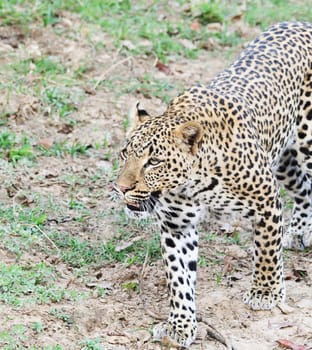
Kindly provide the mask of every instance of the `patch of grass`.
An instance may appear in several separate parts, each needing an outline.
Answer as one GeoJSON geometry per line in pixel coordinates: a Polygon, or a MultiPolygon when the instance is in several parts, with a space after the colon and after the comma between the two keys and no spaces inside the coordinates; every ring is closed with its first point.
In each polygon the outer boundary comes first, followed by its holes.
{"type": "Polygon", "coordinates": [[[35,68],[34,72],[40,74],[51,75],[64,74],[65,72],[65,67],[60,63],[54,60],[53,60],[49,57],[40,57],[42,58],[37,58],[32,61],[35,66],[35,68]]]}
{"type": "Polygon", "coordinates": [[[146,72],[140,80],[134,80],[129,83],[122,89],[122,93],[128,94],[139,93],[143,94],[147,99],[153,96],[158,98],[167,104],[169,103],[173,96],[177,95],[177,87],[171,83],[168,79],[157,79],[153,78],[148,74],[146,72]]]}
{"type": "MultiPolygon", "coordinates": [[[[179,42],[180,33],[175,30],[174,35],[171,35],[174,24],[170,21],[164,18],[159,20],[158,8],[162,7],[166,7],[166,11],[171,11],[164,2],[155,3],[149,6],[145,3],[140,1],[133,5],[129,2],[129,6],[123,7],[123,11],[115,8],[107,9],[99,23],[104,30],[114,37],[116,46],[120,47],[135,54],[140,54],[144,53],[149,54],[154,53],[160,60],[165,61],[167,56],[172,54],[190,57],[196,57],[197,49],[189,49],[179,42]],[[124,45],[125,41],[127,41],[127,45],[124,45]]],[[[185,27],[190,22],[185,19],[185,27]]]]}
{"type": "MultiPolygon", "coordinates": [[[[34,1],[28,0],[16,7],[14,3],[6,7],[10,10],[6,14],[9,18],[15,17],[17,22],[23,10],[26,18],[25,23],[36,20],[45,25],[53,25],[58,21],[60,12],[65,9],[77,13],[86,21],[98,25],[114,38],[115,45],[120,49],[129,51],[135,54],[154,54],[164,62],[169,55],[180,55],[191,58],[195,58],[199,50],[196,44],[200,39],[206,40],[209,35],[203,26],[199,33],[189,28],[192,22],[197,15],[203,23],[225,20],[224,14],[229,11],[227,3],[223,1],[221,6],[217,1],[202,2],[194,7],[194,11],[188,14],[182,11],[179,3],[172,7],[165,1],[160,1],[148,4],[144,1],[131,2],[127,0],[115,1],[111,0],[105,1],[96,1],[88,2],[84,0],[78,2],[71,0],[50,2],[46,0],[40,2],[40,5],[34,6],[34,1]],[[194,47],[190,48],[181,42],[181,38],[193,41],[194,47]],[[161,13],[165,13],[169,15],[161,17],[161,13]],[[32,12],[28,11],[32,4],[32,12]]],[[[10,24],[10,19],[6,22],[10,24]]]]}
{"type": "Polygon", "coordinates": [[[53,142],[53,143],[50,148],[46,148],[40,145],[36,146],[36,149],[38,149],[41,155],[53,157],[57,157],[61,158],[65,156],[65,155],[69,155],[73,157],[73,158],[79,155],[86,155],[88,150],[91,146],[77,142],[71,143],[71,144],[65,141],[61,141],[63,142],[53,142]]]}
{"type": "Polygon", "coordinates": [[[0,126],[4,126],[7,125],[8,121],[8,117],[10,116],[10,113],[6,111],[7,112],[0,112],[0,126]]]}
{"type": "Polygon", "coordinates": [[[287,191],[283,188],[281,188],[280,191],[281,196],[284,204],[284,208],[288,210],[292,210],[294,206],[294,203],[292,199],[287,195],[287,191]]]}
{"type": "Polygon", "coordinates": [[[89,339],[81,341],[80,346],[81,344],[81,350],[104,350],[105,348],[100,344],[101,342],[102,341],[98,338],[94,338],[96,339],[89,339]]]}
{"type": "Polygon", "coordinates": [[[66,290],[56,287],[54,283],[55,279],[55,276],[51,268],[42,263],[31,265],[23,266],[16,264],[7,265],[2,263],[0,266],[0,301],[17,306],[27,303],[37,303],[58,302],[65,298],[70,298],[69,294],[66,290]]]}
{"type": "Polygon", "coordinates": [[[215,276],[216,284],[219,285],[222,281],[224,278],[224,273],[216,273],[214,274],[215,276]]]}
{"type": "Polygon", "coordinates": [[[7,150],[11,148],[15,145],[16,135],[13,133],[7,130],[3,130],[0,134],[0,149],[7,150]]]}
{"type": "MultiPolygon", "coordinates": [[[[190,58],[195,58],[201,46],[212,34],[206,31],[205,24],[213,22],[228,23],[231,16],[240,5],[237,1],[232,2],[211,0],[207,1],[197,1],[191,3],[189,12],[182,12],[183,2],[178,2],[173,6],[162,0],[148,4],[144,1],[140,0],[133,2],[126,0],[115,1],[111,0],[102,1],[96,0],[91,2],[86,0],[77,1],[71,0],[62,1],[58,0],[51,1],[45,0],[39,2],[34,0],[16,0],[10,1],[6,0],[0,3],[0,17],[4,24],[20,24],[25,26],[32,22],[40,23],[44,26],[53,25],[59,21],[61,15],[61,11],[66,10],[79,14],[83,20],[99,26],[114,38],[115,45],[120,49],[137,54],[154,54],[165,63],[168,56],[175,55],[184,56],[190,58]],[[190,29],[192,21],[197,18],[202,26],[196,31],[190,29]],[[190,48],[184,45],[180,39],[186,39],[191,41],[194,47],[190,48]],[[166,12],[166,16],[160,15],[166,12]]],[[[286,20],[298,19],[312,21],[312,10],[309,0],[297,2],[289,0],[273,0],[269,1],[257,0],[248,0],[243,15],[246,22],[252,25],[259,25],[263,28],[271,23],[286,20]]],[[[238,37],[228,36],[224,33],[217,33],[221,38],[221,44],[233,45],[237,43],[238,37]]],[[[34,62],[38,69],[47,72],[51,67],[54,71],[55,65],[43,58],[42,62],[34,62]]],[[[83,74],[85,68],[83,67],[74,74],[83,74]]]]}
{"type": "Polygon", "coordinates": [[[21,348],[26,336],[25,334],[27,330],[25,326],[21,324],[13,324],[9,329],[4,331],[0,331],[0,343],[1,349],[6,350],[22,349],[21,348]]]}
{"type": "Polygon", "coordinates": [[[197,1],[192,3],[191,6],[192,13],[194,17],[198,18],[201,23],[204,24],[210,23],[221,22],[223,21],[223,11],[222,2],[220,1],[211,0],[209,1],[197,1]]]}
{"type": "Polygon", "coordinates": [[[230,33],[226,28],[217,33],[213,35],[218,39],[220,44],[224,46],[229,46],[229,47],[241,45],[243,42],[243,40],[236,32],[230,33]]]}
{"type": "Polygon", "coordinates": [[[227,239],[229,243],[233,243],[239,245],[241,244],[239,233],[239,232],[236,231],[232,233],[230,237],[227,238],[227,239]]]}
{"type": "Polygon", "coordinates": [[[51,116],[51,114],[56,112],[62,118],[67,117],[77,109],[76,103],[74,101],[71,94],[67,89],[63,89],[59,87],[48,87],[43,90],[42,97],[43,103],[49,106],[48,112],[51,116]]]}
{"type": "Polygon", "coordinates": [[[61,308],[60,309],[54,308],[50,310],[50,314],[58,319],[62,321],[68,326],[72,326],[74,323],[74,321],[73,316],[61,308]]]}
{"type": "Polygon", "coordinates": [[[215,232],[208,232],[203,236],[204,237],[202,238],[208,242],[216,241],[218,238],[218,234],[215,232]]]}
{"type": "Polygon", "coordinates": [[[36,350],[62,350],[63,348],[59,345],[38,346],[36,345],[27,345],[27,347],[25,347],[26,337],[26,335],[21,336],[17,337],[11,330],[7,332],[1,332],[0,335],[0,342],[1,350],[15,350],[19,349],[36,350]]]}
{"type": "Polygon", "coordinates": [[[34,154],[32,150],[32,147],[28,144],[24,144],[17,148],[12,148],[8,153],[8,159],[14,163],[15,163],[20,160],[25,158],[29,159],[33,159],[34,158],[34,154]]]}
{"type": "Polygon", "coordinates": [[[117,249],[119,241],[118,239],[113,239],[105,243],[99,242],[90,242],[64,232],[54,232],[49,234],[50,239],[54,242],[60,251],[61,259],[66,263],[75,268],[81,268],[90,265],[95,266],[104,262],[121,262],[130,265],[136,263],[143,263],[147,251],[148,251],[150,262],[160,258],[160,254],[159,239],[158,235],[153,235],[150,240],[143,239],[136,241],[124,249],[117,249]]]}
{"type": "Polygon", "coordinates": [[[42,322],[38,322],[40,321],[36,322],[33,322],[31,325],[31,329],[37,334],[41,333],[43,330],[43,326],[42,322]]]}
{"type": "Polygon", "coordinates": [[[271,24],[282,21],[298,20],[303,21],[312,21],[312,9],[310,0],[297,1],[299,2],[288,0],[273,0],[269,1],[257,0],[248,0],[247,3],[247,8],[245,13],[244,18],[247,23],[251,25],[259,25],[263,30],[271,24]]]}
{"type": "MultiPolygon", "coordinates": [[[[31,206],[18,204],[10,205],[6,206],[0,203],[0,216],[1,220],[0,231],[0,237],[3,247],[15,255],[18,260],[22,257],[23,253],[33,246],[38,246],[44,238],[42,228],[47,218],[47,212],[50,204],[43,204],[40,200],[36,200],[35,196],[29,200],[34,202],[31,206]]],[[[27,202],[28,194],[19,193],[27,202]]]]}
{"type": "Polygon", "coordinates": [[[202,256],[199,256],[198,262],[198,266],[201,267],[207,267],[208,265],[208,263],[205,257],[201,255],[202,256]]]}
{"type": "Polygon", "coordinates": [[[33,149],[27,136],[24,135],[18,140],[15,134],[7,130],[3,130],[0,134],[0,156],[7,158],[11,162],[15,163],[22,159],[29,159],[31,160],[35,158],[35,153],[34,155],[33,149]]]}
{"type": "Polygon", "coordinates": [[[39,1],[33,0],[26,1],[22,0],[4,0],[0,2],[0,17],[5,25],[22,25],[26,26],[31,22],[39,21],[45,26],[49,25],[53,25],[59,21],[58,16],[58,12],[63,6],[63,1],[61,0],[48,1],[48,0],[39,1]]]}
{"type": "Polygon", "coordinates": [[[137,282],[129,281],[131,282],[126,282],[122,283],[121,287],[128,292],[138,292],[139,290],[139,286],[138,282],[137,282]]]}
{"type": "Polygon", "coordinates": [[[29,23],[31,17],[30,16],[30,11],[23,11],[23,12],[18,10],[18,5],[22,2],[19,0],[4,0],[0,2],[0,17],[2,21],[3,25],[12,25],[16,24],[23,25],[29,23]]]}
{"type": "MultiPolygon", "coordinates": [[[[150,74],[146,73],[141,76],[141,77],[130,80],[126,80],[120,76],[116,76],[106,80],[102,81],[101,84],[109,90],[117,91],[118,96],[133,94],[141,94],[147,98],[155,97],[159,99],[163,102],[167,104],[171,101],[171,99],[183,91],[185,88],[183,85],[176,82],[174,83],[171,81],[170,76],[165,78],[159,79],[152,77],[150,74]]],[[[122,124],[123,129],[126,130],[129,124],[128,119],[125,119],[122,124]]]]}

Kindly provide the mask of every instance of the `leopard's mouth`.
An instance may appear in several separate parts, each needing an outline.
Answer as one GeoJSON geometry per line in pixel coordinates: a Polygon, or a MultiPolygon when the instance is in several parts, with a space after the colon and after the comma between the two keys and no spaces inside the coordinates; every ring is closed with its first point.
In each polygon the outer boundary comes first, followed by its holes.
{"type": "Polygon", "coordinates": [[[143,209],[141,207],[140,203],[136,202],[126,202],[126,204],[127,208],[131,210],[132,211],[142,211],[143,209]]]}
{"type": "Polygon", "coordinates": [[[159,198],[161,192],[157,191],[152,193],[144,199],[142,198],[136,200],[132,199],[130,200],[126,200],[125,203],[128,209],[132,211],[138,212],[143,211],[151,211],[154,207],[158,198],[159,198]]]}

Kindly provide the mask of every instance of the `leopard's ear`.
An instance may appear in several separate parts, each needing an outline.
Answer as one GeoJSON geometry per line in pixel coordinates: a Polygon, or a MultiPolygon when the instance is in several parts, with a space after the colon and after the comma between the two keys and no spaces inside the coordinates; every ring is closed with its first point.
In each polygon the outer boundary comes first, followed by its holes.
{"type": "Polygon", "coordinates": [[[136,103],[132,108],[129,113],[129,132],[135,128],[140,124],[150,117],[150,116],[144,109],[140,109],[139,106],[139,104],[141,103],[137,102],[136,103]]]}
{"type": "Polygon", "coordinates": [[[176,135],[179,139],[181,141],[189,147],[190,151],[193,155],[196,155],[200,147],[201,141],[202,143],[203,133],[203,129],[199,122],[190,121],[180,125],[176,131],[176,135]]]}

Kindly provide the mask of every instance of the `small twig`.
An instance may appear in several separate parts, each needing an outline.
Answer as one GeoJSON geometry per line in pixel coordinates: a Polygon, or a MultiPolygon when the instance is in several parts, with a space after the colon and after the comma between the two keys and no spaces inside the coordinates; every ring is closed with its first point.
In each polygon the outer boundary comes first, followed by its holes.
{"type": "Polygon", "coordinates": [[[133,57],[129,56],[128,57],[124,59],[117,62],[111,66],[101,75],[99,79],[97,79],[97,80],[93,86],[93,89],[96,90],[96,89],[101,82],[102,81],[103,81],[107,74],[114,70],[116,67],[128,61],[131,61],[133,57]]]}
{"type": "Polygon", "coordinates": [[[49,237],[39,226],[35,225],[32,225],[37,228],[35,229],[38,229],[49,242],[57,251],[59,256],[60,255],[61,255],[60,249],[57,246],[49,237]]]}
{"type": "Polygon", "coordinates": [[[161,315],[157,313],[156,313],[150,309],[145,307],[144,307],[146,314],[150,316],[154,319],[160,321],[166,321],[167,319],[167,317],[161,315]]]}
{"type": "Polygon", "coordinates": [[[207,327],[206,333],[206,337],[207,337],[218,342],[222,344],[226,347],[227,350],[236,350],[229,340],[226,339],[222,334],[206,321],[199,317],[198,320],[199,321],[204,323],[207,327]]]}
{"type": "Polygon", "coordinates": [[[144,261],[140,275],[139,282],[140,290],[142,293],[143,289],[143,280],[145,273],[148,259],[149,255],[149,251],[147,249],[144,261]]]}
{"type": "Polygon", "coordinates": [[[61,254],[61,251],[60,250],[57,246],[49,237],[38,225],[32,224],[25,224],[23,225],[28,226],[36,228],[45,238],[57,251],[57,253],[60,257],[61,254]]]}

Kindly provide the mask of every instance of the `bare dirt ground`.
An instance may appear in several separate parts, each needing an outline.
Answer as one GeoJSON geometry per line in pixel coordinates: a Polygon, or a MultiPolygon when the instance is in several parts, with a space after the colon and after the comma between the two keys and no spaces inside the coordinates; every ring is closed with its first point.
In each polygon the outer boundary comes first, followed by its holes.
{"type": "MultiPolygon", "coordinates": [[[[99,338],[103,350],[166,349],[152,340],[151,330],[156,321],[155,316],[165,317],[168,309],[164,276],[161,260],[148,264],[143,269],[142,264],[108,263],[89,270],[83,278],[74,274],[74,269],[57,258],[35,248],[23,252],[20,261],[31,262],[44,261],[54,267],[59,275],[56,284],[88,293],[88,297],[79,301],[62,301],[55,306],[51,304],[26,305],[21,308],[11,306],[5,303],[0,304],[1,319],[0,332],[4,332],[14,324],[29,324],[41,321],[44,329],[38,333],[28,330],[21,342],[26,349],[36,345],[38,349],[59,343],[61,349],[82,349],[81,340],[99,338]],[[50,312],[52,306],[71,316],[71,322],[56,318],[50,312]],[[140,290],[127,290],[121,286],[126,282],[134,282],[140,285],[140,290]],[[94,291],[96,286],[102,286],[106,291],[103,296],[94,291]]],[[[219,229],[220,237],[201,241],[200,254],[208,260],[212,257],[218,258],[217,264],[201,264],[198,272],[197,305],[200,318],[198,339],[191,349],[224,349],[224,346],[206,337],[206,323],[211,324],[225,336],[230,339],[237,350],[267,350],[280,349],[277,340],[285,339],[312,349],[312,252],[285,252],[285,269],[287,292],[287,302],[291,310],[253,311],[242,303],[242,296],[249,284],[251,275],[250,226],[241,223],[235,229],[241,233],[240,245],[236,245],[227,238],[232,236],[219,229]]],[[[2,42],[0,46],[0,64],[8,63],[12,54],[31,59],[43,55],[56,56],[67,69],[74,69],[84,62],[88,65],[85,74],[90,82],[115,77],[123,77],[130,82],[148,72],[153,78],[168,79],[174,84],[187,87],[196,82],[205,83],[226,66],[229,58],[224,56],[222,50],[208,51],[195,60],[176,58],[168,61],[172,75],[168,76],[154,66],[154,57],[127,57],[116,51],[110,38],[104,33],[96,30],[87,32],[73,15],[65,14],[57,25],[63,32],[62,36],[56,35],[54,30],[48,28],[44,31],[32,30],[28,36],[21,35],[15,27],[0,27],[2,42]],[[94,42],[106,43],[102,49],[94,51],[94,42]]],[[[92,156],[54,158],[41,156],[33,167],[16,167],[13,174],[9,175],[2,163],[1,182],[7,184],[0,189],[0,198],[3,203],[15,205],[16,194],[24,193],[27,198],[39,194],[44,202],[53,196],[54,203],[65,208],[64,201],[73,196],[85,204],[91,214],[82,223],[74,220],[53,221],[53,212],[45,226],[47,230],[54,225],[58,231],[68,231],[88,241],[104,242],[119,234],[114,212],[122,209],[122,205],[111,197],[111,180],[106,175],[112,168],[112,161],[105,158],[102,150],[92,150],[92,156]],[[81,179],[70,183],[63,180],[66,174],[81,179]],[[90,182],[91,177],[99,173],[103,173],[103,177],[90,182]]],[[[131,105],[138,100],[152,113],[161,113],[166,107],[160,99],[145,95],[140,91],[124,94],[118,93],[120,87],[117,78],[115,87],[109,88],[104,85],[78,86],[86,95],[72,116],[78,123],[70,128],[63,120],[47,118],[40,107],[40,103],[35,97],[14,93],[0,96],[0,107],[10,111],[7,127],[17,134],[26,133],[41,143],[62,140],[91,144],[106,136],[114,157],[125,136],[122,124],[131,105]]],[[[3,246],[0,250],[1,261],[8,263],[15,261],[15,257],[3,246]]],[[[215,227],[209,221],[201,228],[202,233],[214,231],[215,227]]],[[[43,236],[38,246],[47,246],[51,243],[43,236]]],[[[70,219],[73,215],[69,208],[64,215],[70,219]]],[[[25,80],[36,79],[30,71],[25,80]]],[[[144,230],[137,235],[149,235],[148,230],[144,230]]]]}

